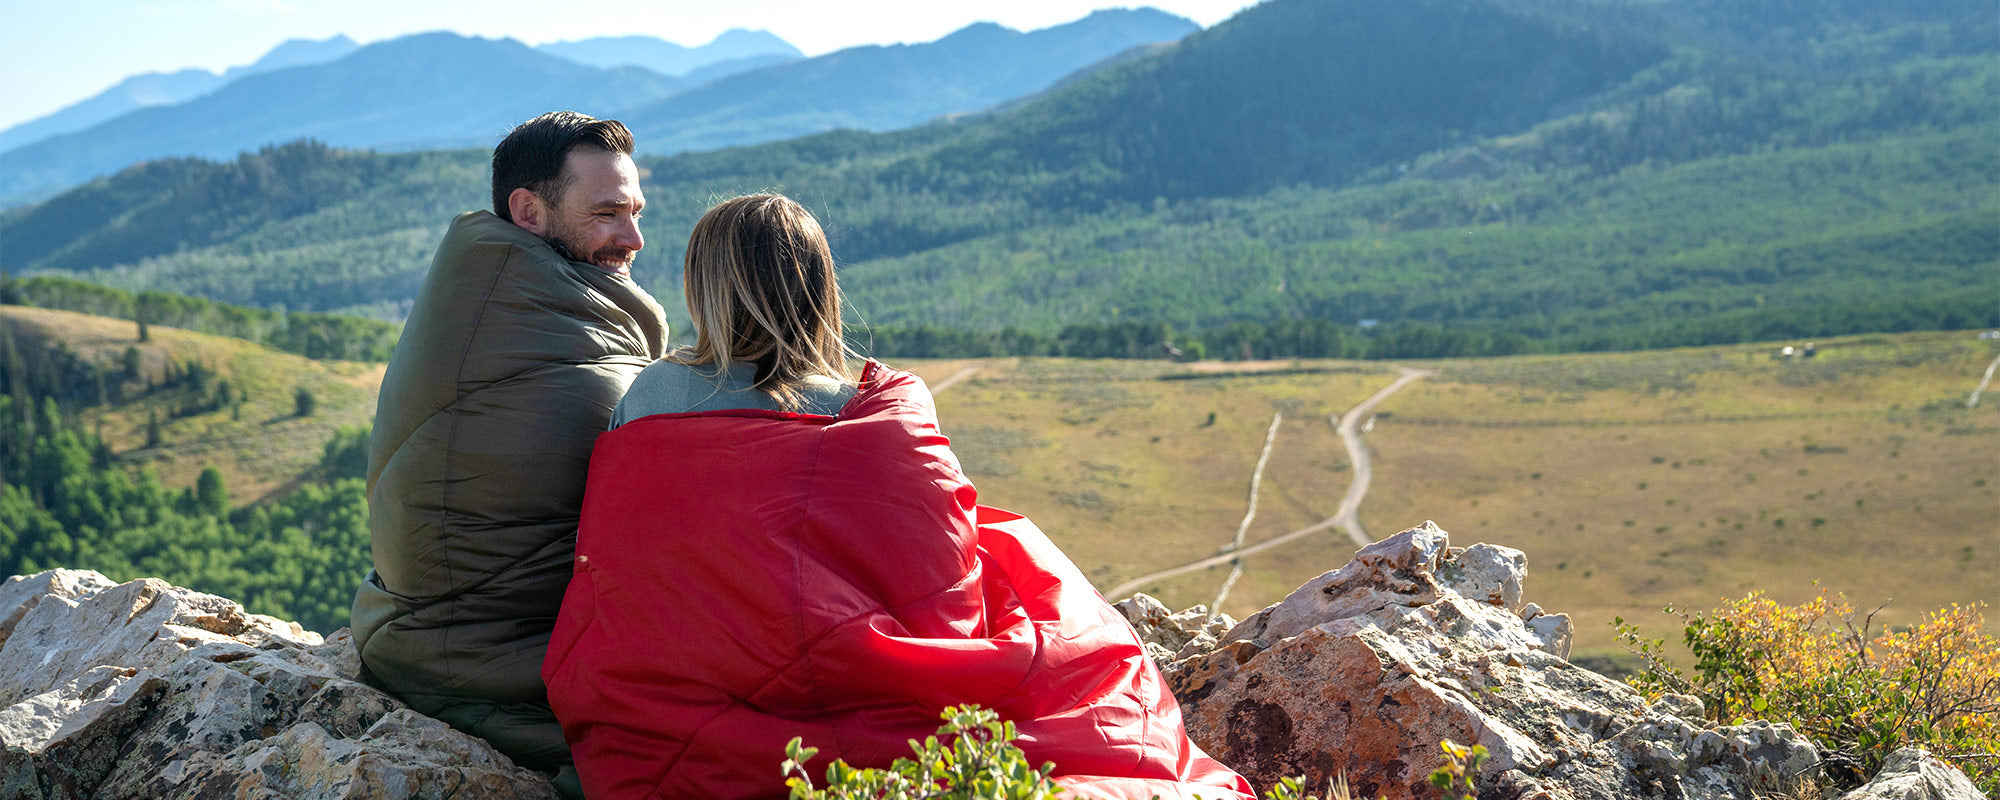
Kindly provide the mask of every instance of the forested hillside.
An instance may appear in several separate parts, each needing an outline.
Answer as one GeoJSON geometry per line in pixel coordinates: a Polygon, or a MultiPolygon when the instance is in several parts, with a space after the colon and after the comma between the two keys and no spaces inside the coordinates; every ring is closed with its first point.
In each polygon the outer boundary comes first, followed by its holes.
{"type": "Polygon", "coordinates": [[[233,339],[65,312],[0,306],[0,571],[17,575],[57,566],[96,569],[119,580],[156,576],[206,591],[243,596],[254,611],[291,616],[319,631],[344,626],[354,585],[369,566],[365,489],[361,479],[379,366],[346,362],[309,360],[233,339]]]}
{"type": "MultiPolygon", "coordinates": [[[[799,196],[825,220],[858,317],[901,353],[1061,352],[1084,355],[1157,353],[1164,337],[1222,355],[1422,355],[1651,346],[1860,331],[2000,325],[2000,163],[2000,23],[1979,0],[1918,0],[1908,3],[1682,0],[1613,3],[1506,0],[1270,0],[1166,50],[1080,76],[1036,99],[984,115],[887,134],[839,132],[747,148],[645,159],[649,242],[634,273],[676,308],[680,243],[699,212],[719,196],[771,188],[799,196]]],[[[61,271],[113,285],[187,292],[239,303],[398,316],[452,213],[485,205],[483,151],[387,156],[294,144],[225,163],[179,162],[137,169],[0,218],[0,261],[13,272],[61,271]]]]}

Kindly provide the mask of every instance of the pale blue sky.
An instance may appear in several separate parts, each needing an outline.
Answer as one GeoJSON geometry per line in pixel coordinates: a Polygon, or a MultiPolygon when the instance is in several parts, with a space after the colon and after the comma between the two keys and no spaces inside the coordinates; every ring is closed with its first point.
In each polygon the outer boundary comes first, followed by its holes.
{"type": "Polygon", "coordinates": [[[725,30],[737,27],[772,31],[812,56],[855,45],[930,41],[973,22],[990,21],[1023,31],[1076,20],[1097,8],[1152,5],[1209,27],[1256,0],[1158,0],[1152,3],[1105,0],[585,0],[571,4],[529,0],[0,0],[0,88],[0,130],[86,98],[132,74],[197,67],[216,71],[251,62],[285,39],[346,35],[363,44],[422,31],[445,30],[486,37],[511,37],[532,44],[608,35],[647,34],[689,46],[703,44],[725,30]]]}

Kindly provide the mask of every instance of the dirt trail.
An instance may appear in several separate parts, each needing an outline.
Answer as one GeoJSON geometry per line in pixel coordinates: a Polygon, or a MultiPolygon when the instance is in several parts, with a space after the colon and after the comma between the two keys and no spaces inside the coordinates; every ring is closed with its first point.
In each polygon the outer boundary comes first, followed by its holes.
{"type": "MultiPolygon", "coordinates": [[[[1240,550],[1243,546],[1248,529],[1255,518],[1261,487],[1261,481],[1283,419],[1282,413],[1274,413],[1251,479],[1246,513],[1236,531],[1230,550],[1240,550]]],[[[1243,565],[1238,559],[1208,608],[1219,609],[1243,573],[1243,565]]]]}
{"type": "Polygon", "coordinates": [[[1354,478],[1334,515],[1319,522],[1258,543],[1186,564],[1134,578],[1103,593],[1106,598],[1122,598],[1150,583],[1187,573],[1231,563],[1264,550],[1280,546],[1324,530],[1337,527],[1345,531],[1359,548],[1372,543],[1358,522],[1358,509],[1368,490],[1372,477],[1371,464],[1358,427],[1379,404],[1412,382],[1437,375],[1434,371],[1398,367],[1403,374],[1392,383],[1342,415],[1335,424],[1345,444],[1354,473],[1354,478]]]}
{"type": "Polygon", "coordinates": [[[1996,368],[2000,368],[2000,357],[1997,358],[1988,366],[1981,381],[1968,398],[1967,404],[1968,408],[1976,407],[1980,397],[1991,382],[1996,372],[1996,368]]]}
{"type": "Polygon", "coordinates": [[[977,372],[978,366],[967,366],[929,387],[933,396],[940,394],[962,380],[977,372]]]}

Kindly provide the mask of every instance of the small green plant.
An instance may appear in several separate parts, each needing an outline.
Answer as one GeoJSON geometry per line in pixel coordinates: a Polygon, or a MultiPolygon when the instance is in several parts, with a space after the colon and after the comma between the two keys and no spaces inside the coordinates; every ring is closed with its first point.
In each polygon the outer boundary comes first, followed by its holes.
{"type": "MultiPolygon", "coordinates": [[[[1000,720],[995,712],[973,705],[948,707],[940,714],[944,724],[922,742],[910,741],[914,758],[899,758],[887,769],[855,768],[838,759],[826,768],[824,789],[815,785],[805,767],[819,749],[805,746],[801,737],[788,742],[781,770],[793,800],[1053,800],[1066,794],[1050,777],[1054,765],[1030,766],[1022,751],[1010,743],[1018,736],[1014,724],[1000,720]]],[[[1321,800],[1306,793],[1303,777],[1283,778],[1263,794],[1263,800],[1321,800]]],[[[1353,800],[1343,773],[1329,788],[1329,800],[1353,800]]],[[[1485,756],[1484,748],[1475,748],[1480,759],[1485,756]]]]}
{"type": "Polygon", "coordinates": [[[1475,778],[1481,766],[1489,756],[1489,751],[1481,745],[1465,746],[1447,739],[1439,743],[1447,762],[1444,766],[1432,772],[1429,777],[1430,784],[1440,791],[1443,800],[1476,800],[1478,793],[1475,783],[1475,778]]]}
{"type": "Polygon", "coordinates": [[[792,800],[950,800],[988,798],[1015,800],[1039,800],[1061,796],[1060,790],[1049,777],[1054,765],[1032,766],[1011,742],[1017,736],[1014,724],[999,720],[996,713],[972,705],[947,708],[942,715],[944,724],[922,743],[911,742],[915,758],[898,758],[888,769],[857,769],[838,759],[825,770],[826,788],[817,788],[803,766],[818,753],[817,748],[805,747],[799,737],[787,744],[786,759],[781,766],[792,800]]]}

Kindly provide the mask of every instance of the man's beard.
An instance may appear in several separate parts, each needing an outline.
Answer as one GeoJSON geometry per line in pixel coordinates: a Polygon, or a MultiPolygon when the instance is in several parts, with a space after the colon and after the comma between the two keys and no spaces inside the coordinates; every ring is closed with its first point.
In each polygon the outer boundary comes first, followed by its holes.
{"type": "Polygon", "coordinates": [[[573,231],[560,222],[553,222],[548,235],[543,237],[558,253],[568,260],[586,262],[617,274],[628,275],[636,257],[636,251],[608,244],[594,251],[586,253],[573,244],[577,239],[573,231]]]}

